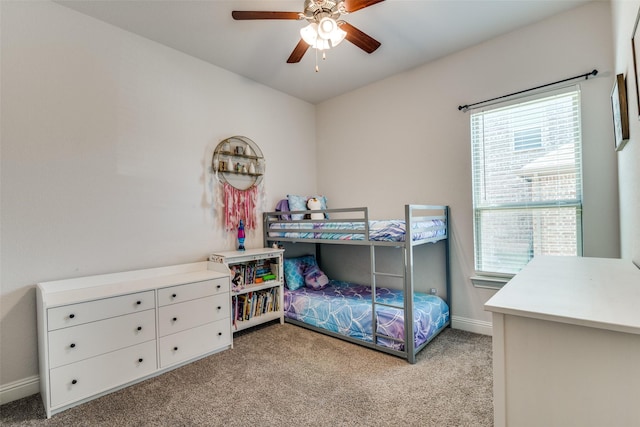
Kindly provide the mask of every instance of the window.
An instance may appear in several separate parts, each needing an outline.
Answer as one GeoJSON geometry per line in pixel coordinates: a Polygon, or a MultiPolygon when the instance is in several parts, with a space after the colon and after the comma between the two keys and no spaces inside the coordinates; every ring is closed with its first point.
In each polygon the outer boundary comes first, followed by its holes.
{"type": "Polygon", "coordinates": [[[472,113],[471,124],[475,265],[477,271],[486,274],[516,274],[535,255],[581,255],[581,206],[582,198],[580,92],[575,87],[561,93],[541,95],[514,104],[497,106],[472,113]]]}

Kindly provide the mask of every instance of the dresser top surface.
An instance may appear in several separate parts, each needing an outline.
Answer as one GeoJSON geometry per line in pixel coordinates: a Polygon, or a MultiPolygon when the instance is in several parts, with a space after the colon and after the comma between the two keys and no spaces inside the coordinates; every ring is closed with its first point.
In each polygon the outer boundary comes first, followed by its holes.
{"type": "Polygon", "coordinates": [[[37,289],[45,306],[51,307],[102,298],[145,291],[153,289],[196,282],[221,278],[228,279],[228,275],[208,269],[208,262],[201,262],[162,267],[82,277],[39,283],[37,289]]]}
{"type": "Polygon", "coordinates": [[[640,269],[627,260],[602,258],[537,256],[485,304],[485,309],[492,312],[580,325],[636,334],[640,334],[640,269]]]}

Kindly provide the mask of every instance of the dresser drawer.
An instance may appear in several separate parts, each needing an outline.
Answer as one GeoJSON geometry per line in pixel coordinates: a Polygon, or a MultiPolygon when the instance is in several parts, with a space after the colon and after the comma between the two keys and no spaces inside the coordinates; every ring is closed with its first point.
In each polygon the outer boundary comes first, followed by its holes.
{"type": "Polygon", "coordinates": [[[164,337],[160,338],[159,353],[160,351],[160,364],[162,368],[202,355],[215,350],[220,349],[231,344],[231,331],[229,318],[228,318],[164,337]]]}
{"type": "Polygon", "coordinates": [[[53,368],[64,365],[126,347],[155,339],[155,310],[146,310],[146,311],[103,320],[49,332],[48,336],[49,344],[49,367],[53,368]]]}
{"type": "Polygon", "coordinates": [[[158,302],[159,306],[163,306],[213,295],[229,291],[229,280],[226,276],[222,278],[198,282],[164,288],[158,290],[158,302]]]}
{"type": "Polygon", "coordinates": [[[157,369],[156,362],[156,340],[134,346],[50,370],[51,407],[55,407],[87,397],[152,373],[157,369]]]}
{"type": "Polygon", "coordinates": [[[48,331],[49,331],[118,316],[151,309],[155,307],[155,299],[154,290],[102,299],[52,308],[47,310],[48,331]]]}
{"type": "Polygon", "coordinates": [[[230,301],[228,293],[225,293],[162,307],[158,309],[159,314],[158,319],[159,336],[163,336],[175,333],[224,318],[230,317],[230,301]]]}

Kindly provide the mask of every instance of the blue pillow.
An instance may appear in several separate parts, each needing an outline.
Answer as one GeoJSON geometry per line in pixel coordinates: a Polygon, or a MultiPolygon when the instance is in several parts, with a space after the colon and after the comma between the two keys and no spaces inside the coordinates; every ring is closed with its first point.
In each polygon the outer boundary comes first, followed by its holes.
{"type": "MultiPolygon", "coordinates": [[[[288,195],[287,197],[290,211],[297,211],[308,210],[307,205],[307,201],[311,198],[316,197],[321,203],[321,210],[327,209],[327,201],[325,196],[312,196],[308,197],[306,196],[292,195],[288,195]]],[[[292,214],[291,219],[295,220],[299,220],[304,219],[304,214],[292,214]]]]}
{"type": "Polygon", "coordinates": [[[289,290],[296,290],[305,286],[305,279],[304,274],[307,269],[314,266],[317,267],[317,262],[314,255],[306,255],[301,257],[291,258],[284,258],[284,272],[285,284],[289,290]]]}

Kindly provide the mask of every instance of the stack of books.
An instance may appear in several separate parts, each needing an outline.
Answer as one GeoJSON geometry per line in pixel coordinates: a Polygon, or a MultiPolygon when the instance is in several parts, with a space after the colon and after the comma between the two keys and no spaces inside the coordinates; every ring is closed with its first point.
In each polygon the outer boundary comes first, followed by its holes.
{"type": "Polygon", "coordinates": [[[232,300],[233,306],[233,314],[234,324],[239,321],[247,321],[255,317],[271,312],[279,310],[279,287],[256,291],[233,296],[232,300]]]}
{"type": "Polygon", "coordinates": [[[276,280],[278,276],[277,268],[278,264],[272,264],[269,259],[264,259],[245,263],[230,265],[234,290],[242,289],[247,285],[259,284],[271,281],[276,280]]]}

